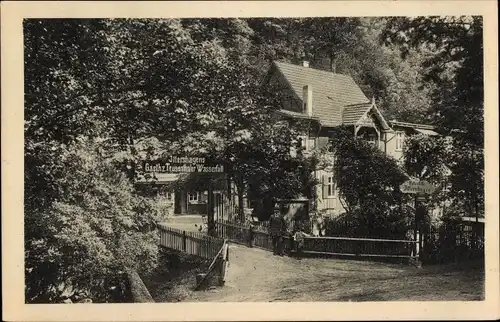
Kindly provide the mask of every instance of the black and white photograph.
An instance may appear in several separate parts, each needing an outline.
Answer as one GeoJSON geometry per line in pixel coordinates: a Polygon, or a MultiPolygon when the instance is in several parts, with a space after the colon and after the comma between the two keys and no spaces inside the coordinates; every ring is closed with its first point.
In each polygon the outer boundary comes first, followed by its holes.
{"type": "Polygon", "coordinates": [[[276,17],[82,18],[24,18],[22,24],[24,97],[24,189],[24,304],[47,304],[251,302],[402,302],[485,301],[485,229],[493,212],[486,216],[485,187],[485,81],[483,15],[338,16],[333,13],[324,16],[276,17]]]}

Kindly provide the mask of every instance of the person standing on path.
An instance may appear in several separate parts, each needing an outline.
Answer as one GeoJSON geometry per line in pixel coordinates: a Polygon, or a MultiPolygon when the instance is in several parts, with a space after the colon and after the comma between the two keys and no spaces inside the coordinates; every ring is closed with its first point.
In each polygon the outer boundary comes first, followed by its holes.
{"type": "Polygon", "coordinates": [[[273,254],[283,256],[283,233],[286,228],[284,219],[278,208],[275,208],[270,220],[269,228],[269,232],[272,240],[273,248],[273,254]]]}

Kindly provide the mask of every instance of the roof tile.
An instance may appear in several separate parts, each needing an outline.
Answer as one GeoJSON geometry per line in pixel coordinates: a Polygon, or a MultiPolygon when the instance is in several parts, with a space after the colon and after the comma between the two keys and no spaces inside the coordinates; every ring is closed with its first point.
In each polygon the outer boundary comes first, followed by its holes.
{"type": "Polygon", "coordinates": [[[297,97],[302,100],[302,91],[304,86],[308,85],[312,86],[313,100],[313,116],[318,117],[323,126],[336,126],[342,124],[343,120],[343,113],[348,120],[359,114],[358,110],[362,111],[360,117],[366,110],[365,105],[370,103],[359,87],[350,76],[316,69],[282,62],[274,62],[278,69],[289,83],[297,97]],[[344,111],[344,106],[353,105],[348,107],[344,111]]]}

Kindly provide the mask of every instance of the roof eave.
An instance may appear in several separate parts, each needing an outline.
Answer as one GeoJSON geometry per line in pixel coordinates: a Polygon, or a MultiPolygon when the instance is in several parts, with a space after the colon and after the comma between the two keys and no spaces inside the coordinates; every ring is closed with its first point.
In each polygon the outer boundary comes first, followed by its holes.
{"type": "Polygon", "coordinates": [[[399,127],[417,128],[422,129],[435,130],[436,128],[436,126],[425,124],[419,124],[415,123],[403,122],[393,120],[388,122],[392,124],[392,125],[401,126],[399,127]]]}
{"type": "Polygon", "coordinates": [[[321,122],[319,118],[320,117],[307,115],[305,114],[301,114],[296,112],[285,110],[277,110],[276,113],[285,116],[298,119],[305,119],[312,120],[316,121],[321,122]]]}

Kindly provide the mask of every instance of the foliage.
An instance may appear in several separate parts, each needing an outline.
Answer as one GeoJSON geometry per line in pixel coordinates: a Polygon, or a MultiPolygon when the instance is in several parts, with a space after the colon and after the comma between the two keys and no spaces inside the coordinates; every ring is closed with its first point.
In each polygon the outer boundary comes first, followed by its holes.
{"type": "Polygon", "coordinates": [[[410,135],[405,139],[404,150],[404,167],[406,171],[410,176],[431,182],[439,185],[443,184],[449,170],[447,166],[448,156],[450,145],[446,138],[439,136],[436,137],[423,134],[410,135]]]}
{"type": "Polygon", "coordinates": [[[342,214],[334,218],[326,220],[325,225],[325,236],[332,236],[357,237],[372,237],[398,239],[408,239],[408,232],[413,226],[415,217],[413,209],[407,206],[390,207],[384,211],[373,211],[369,213],[364,209],[357,208],[351,212],[342,214]],[[373,225],[371,227],[370,217],[372,215],[373,225]]]}
{"type": "Polygon", "coordinates": [[[399,187],[407,177],[394,159],[388,156],[379,149],[360,139],[355,139],[350,132],[343,128],[339,128],[333,136],[334,156],[334,176],[339,192],[339,197],[345,208],[350,215],[366,220],[367,231],[374,234],[374,229],[377,225],[377,216],[387,216],[391,208],[401,203],[403,196],[399,191],[399,187]]]}
{"type": "Polygon", "coordinates": [[[405,180],[406,176],[402,170],[397,164],[396,160],[386,155],[376,147],[371,145],[363,140],[354,138],[350,132],[343,128],[339,128],[335,133],[333,137],[334,155],[335,159],[334,164],[334,176],[337,181],[337,185],[340,191],[340,195],[349,210],[364,206],[365,202],[375,199],[380,206],[391,205],[396,203],[395,195],[393,190],[398,190],[399,185],[405,180]]]}
{"type": "Polygon", "coordinates": [[[422,65],[425,69],[426,80],[432,81],[435,85],[432,97],[434,109],[434,123],[438,125],[443,133],[452,137],[452,150],[450,151],[449,166],[452,172],[450,178],[452,194],[464,199],[469,212],[481,216],[484,212],[483,206],[484,202],[484,125],[483,42],[483,24],[482,17],[475,16],[445,17],[392,18],[387,24],[383,36],[387,42],[400,44],[403,56],[412,48],[419,48],[429,53],[422,65]]]}
{"type": "Polygon", "coordinates": [[[262,95],[258,96],[258,78],[240,57],[245,48],[234,46],[247,31],[244,22],[229,21],[228,30],[200,40],[195,30],[202,27],[200,23],[186,27],[178,20],[117,19],[111,20],[50,20],[25,20],[25,193],[26,293],[28,302],[44,302],[57,301],[65,291],[59,287],[66,284],[74,292],[83,292],[97,301],[106,301],[110,295],[103,283],[116,276],[128,266],[154,267],[156,248],[154,224],[161,219],[151,202],[138,196],[128,181],[135,176],[135,164],[142,159],[174,153],[216,155],[227,161],[234,161],[235,173],[247,181],[257,173],[274,174],[257,178],[256,189],[274,193],[278,178],[285,178],[298,188],[284,190],[287,194],[301,188],[293,176],[297,162],[285,156],[285,147],[289,148],[290,135],[284,126],[274,127],[269,113],[275,104],[260,104],[262,95]],[[92,139],[106,137],[105,142],[94,149],[76,141],[79,137],[92,139]],[[227,38],[225,42],[219,42],[221,35],[227,38]]]}
{"type": "Polygon", "coordinates": [[[450,197],[448,191],[450,170],[448,166],[451,147],[448,139],[440,136],[430,136],[422,134],[417,134],[406,137],[404,148],[404,169],[411,177],[427,181],[435,185],[436,189],[430,197],[425,201],[421,201],[417,203],[417,207],[422,207],[422,211],[418,212],[419,216],[419,224],[425,224],[421,228],[426,227],[431,224],[431,219],[423,214],[428,214],[428,210],[438,207],[443,207],[443,202],[450,202],[450,197]],[[424,215],[423,219],[420,215],[424,215]]]}
{"type": "Polygon", "coordinates": [[[111,274],[138,263],[154,264],[156,247],[154,223],[161,219],[146,199],[139,197],[120,173],[126,171],[131,179],[134,175],[134,162],[169,144],[183,132],[195,131],[206,127],[216,110],[224,105],[224,55],[216,45],[207,42],[195,43],[176,20],[25,20],[25,227],[27,290],[27,300],[41,302],[53,301],[64,292],[57,287],[67,282],[76,287],[75,291],[86,291],[98,301],[106,300],[107,295],[102,285],[111,274]],[[102,164],[98,166],[79,154],[85,149],[76,141],[78,137],[106,138],[106,143],[88,153],[107,153],[107,158],[99,157],[102,164]],[[63,220],[72,224],[62,231],[63,220]],[[109,212],[109,218],[99,218],[104,212],[109,212]],[[60,160],[68,153],[68,160],[60,160]]]}
{"type": "MultiPolygon", "coordinates": [[[[58,159],[52,161],[53,184],[58,190],[58,198],[43,212],[34,212],[27,208],[25,212],[26,258],[26,301],[31,302],[51,302],[60,300],[63,294],[69,297],[82,294],[98,302],[109,301],[110,288],[117,285],[106,285],[106,281],[111,280],[120,275],[125,268],[147,270],[155,267],[157,251],[156,223],[163,219],[149,200],[135,195],[133,187],[125,175],[117,170],[107,152],[102,151],[102,145],[83,138],[72,147],[62,147],[58,152],[58,159]]],[[[27,202],[31,201],[31,196],[27,195],[27,202]]]]}

